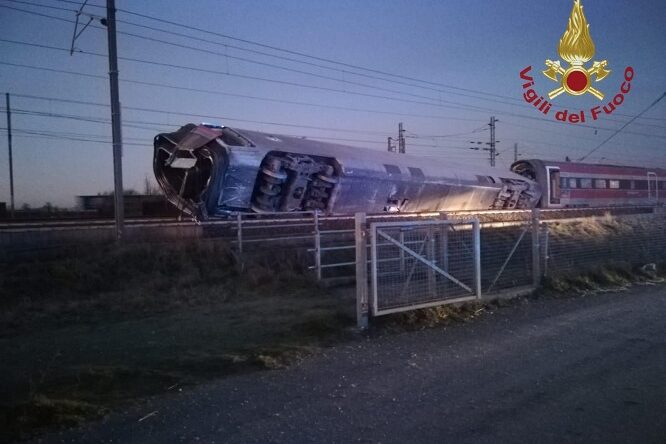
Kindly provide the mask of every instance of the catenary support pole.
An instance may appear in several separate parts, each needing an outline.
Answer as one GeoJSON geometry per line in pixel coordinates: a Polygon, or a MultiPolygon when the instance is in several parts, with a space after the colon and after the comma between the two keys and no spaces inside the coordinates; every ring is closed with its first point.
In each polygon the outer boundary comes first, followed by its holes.
{"type": "Polygon", "coordinates": [[[490,166],[495,167],[496,152],[495,129],[496,120],[493,115],[490,120],[490,166]]]}
{"type": "Polygon", "coordinates": [[[516,143],[514,143],[514,162],[517,162],[518,158],[518,144],[516,143]]]}
{"type": "Polygon", "coordinates": [[[398,152],[402,154],[406,153],[406,146],[404,134],[405,130],[401,121],[399,124],[399,135],[398,144],[399,142],[398,148],[398,152]]]}
{"type": "Polygon", "coordinates": [[[117,241],[122,241],[124,236],[124,201],[122,177],[122,145],[121,122],[121,113],[119,95],[117,54],[115,8],[115,0],[107,0],[107,16],[106,21],[107,27],[109,70],[112,129],[113,156],[114,176],[114,208],[116,227],[116,237],[117,241]]]}
{"type": "Polygon", "coordinates": [[[13,168],[12,136],[11,119],[10,94],[6,92],[6,104],[7,124],[8,146],[9,173],[10,185],[10,214],[13,219],[15,215],[15,202],[14,191],[13,168]]]}

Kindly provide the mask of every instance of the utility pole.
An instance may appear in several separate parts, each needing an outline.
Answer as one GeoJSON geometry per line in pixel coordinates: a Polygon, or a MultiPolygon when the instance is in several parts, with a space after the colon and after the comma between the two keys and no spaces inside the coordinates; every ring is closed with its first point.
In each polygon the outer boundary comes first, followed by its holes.
{"type": "Polygon", "coordinates": [[[497,121],[493,115],[490,119],[490,163],[491,167],[495,167],[496,152],[495,129],[495,124],[497,121]]]}
{"type": "Polygon", "coordinates": [[[107,0],[107,15],[106,20],[108,44],[109,70],[110,90],[112,129],[113,156],[114,176],[114,208],[116,227],[116,235],[117,241],[122,241],[124,232],[124,202],[122,178],[122,145],[121,122],[121,113],[119,97],[118,76],[117,49],[116,37],[115,0],[107,0]]]}
{"type": "Polygon", "coordinates": [[[13,177],[13,164],[12,141],[11,116],[10,99],[10,94],[6,92],[6,103],[7,125],[8,144],[9,164],[10,192],[10,214],[13,219],[15,215],[14,184],[13,177]]]}
{"type": "Polygon", "coordinates": [[[403,123],[401,122],[400,121],[399,125],[398,152],[404,154],[406,151],[405,141],[403,123]]]}
{"type": "Polygon", "coordinates": [[[393,139],[392,137],[388,137],[388,152],[396,152],[396,147],[393,143],[393,139]]]}
{"type": "Polygon", "coordinates": [[[514,162],[517,162],[518,158],[518,145],[516,142],[514,145],[514,162]]]}
{"type": "Polygon", "coordinates": [[[478,145],[474,147],[470,147],[470,149],[480,151],[489,151],[490,157],[490,163],[491,167],[495,167],[496,157],[500,155],[496,152],[496,144],[501,142],[495,139],[495,124],[500,121],[493,116],[492,116],[489,123],[490,129],[490,142],[474,141],[470,141],[469,143],[478,145]],[[487,145],[487,147],[482,147],[479,145],[487,145]]]}

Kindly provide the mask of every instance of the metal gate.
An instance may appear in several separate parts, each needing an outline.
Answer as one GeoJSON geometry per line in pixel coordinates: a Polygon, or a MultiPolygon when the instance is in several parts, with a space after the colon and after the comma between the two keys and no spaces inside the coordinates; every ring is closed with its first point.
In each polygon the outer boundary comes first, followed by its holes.
{"type": "Polygon", "coordinates": [[[371,274],[371,313],[375,316],[455,302],[461,302],[481,298],[480,241],[479,220],[466,221],[438,221],[382,222],[370,224],[371,256],[370,260],[371,274]]]}

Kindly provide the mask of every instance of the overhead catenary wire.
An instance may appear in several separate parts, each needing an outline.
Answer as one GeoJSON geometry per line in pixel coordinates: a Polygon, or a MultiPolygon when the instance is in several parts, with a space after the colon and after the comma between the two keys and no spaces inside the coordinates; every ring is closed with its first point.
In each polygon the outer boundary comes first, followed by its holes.
{"type": "MultiPolygon", "coordinates": [[[[635,134],[644,136],[653,137],[664,138],[664,136],[652,134],[631,132],[625,130],[624,134],[635,134]]],[[[614,131],[616,130],[612,128],[590,127],[596,130],[614,131]]],[[[542,122],[553,123],[558,123],[556,122],[551,122],[541,119],[536,118],[530,120],[541,120],[542,122]]],[[[517,115],[518,118],[528,118],[528,116],[517,115]]],[[[257,100],[272,100],[267,98],[257,98],[257,100]]],[[[662,119],[645,117],[648,119],[657,120],[664,120],[662,119]]],[[[638,118],[643,118],[643,116],[635,116],[634,122],[638,118]]],[[[319,106],[316,104],[310,104],[309,106],[319,106]]],[[[470,121],[478,121],[475,119],[467,119],[470,121]]],[[[99,78],[107,78],[104,76],[99,76],[99,78]]],[[[560,145],[550,144],[553,146],[562,146],[560,145]]],[[[171,87],[178,88],[174,85],[169,86],[171,87]]],[[[168,87],[163,85],[158,86],[161,87],[168,87]]],[[[28,4],[26,1],[22,3],[28,4]]],[[[628,121],[627,126],[629,123],[633,123],[628,121]]],[[[545,130],[538,130],[541,131],[547,131],[545,130]]],[[[204,90],[200,91],[204,93],[204,90]]],[[[445,118],[450,118],[448,117],[442,117],[445,118]]]]}
{"type": "MultiPolygon", "coordinates": [[[[347,111],[382,114],[444,120],[454,120],[461,121],[478,122],[478,119],[470,118],[464,118],[453,116],[429,115],[424,114],[404,113],[379,110],[327,105],[304,102],[289,101],[278,99],[254,96],[210,90],[182,87],[151,82],[146,82],[129,79],[120,79],[121,82],[167,88],[198,92],[209,94],[215,94],[233,97],[246,98],[257,100],[317,107],[343,110],[347,111]]],[[[77,71],[62,70],[39,66],[13,63],[0,61],[0,65],[19,67],[31,69],[106,80],[106,76],[76,72],[77,71]]],[[[550,132],[579,140],[597,140],[589,137],[582,137],[576,134],[570,133],[561,134],[561,132],[528,126],[505,120],[505,124],[529,129],[541,132],[550,132]]],[[[72,103],[83,103],[85,102],[57,98],[39,97],[31,95],[17,94],[17,97],[29,97],[46,100],[57,100],[72,103]]],[[[666,137],[658,134],[631,132],[625,132],[629,134],[655,138],[664,138],[666,137]]],[[[607,131],[614,131],[610,128],[592,128],[596,130],[607,131]]],[[[543,120],[547,123],[559,123],[543,120]]]]}
{"type": "MultiPolygon", "coordinates": [[[[453,94],[480,100],[488,100],[499,103],[506,104],[506,100],[522,102],[520,99],[471,89],[450,87],[478,94],[481,96],[458,93],[411,83],[407,83],[359,73],[355,73],[347,70],[342,70],[322,65],[267,53],[191,36],[184,34],[136,23],[119,20],[117,22],[154,31],[166,33],[172,36],[177,36],[218,45],[227,48],[231,48],[264,56],[276,58],[287,61],[330,70],[334,70],[344,74],[349,74],[406,86],[430,90],[445,94],[453,94]],[[495,97],[503,99],[502,101],[494,99],[488,99],[488,97],[495,97]]],[[[226,54],[190,46],[125,32],[117,31],[121,34],[162,43],[188,49],[217,55],[272,67],[330,79],[331,80],[354,84],[348,80],[319,75],[312,73],[300,71],[237,57],[226,54]]],[[[74,24],[74,21],[63,18],[7,6],[0,6],[17,11],[74,24]]],[[[29,5],[71,12],[77,12],[72,9],[51,6],[17,0],[3,0],[15,3],[29,5]]],[[[360,86],[371,87],[377,89],[376,85],[369,85],[365,84],[360,86]]],[[[104,28],[97,26],[90,26],[96,29],[104,30],[104,28]]]]}
{"type": "MultiPolygon", "coordinates": [[[[119,31],[118,33],[162,43],[189,49],[189,50],[200,51],[245,61],[251,63],[255,63],[276,68],[341,82],[353,84],[360,86],[422,98],[429,100],[438,100],[438,99],[420,95],[378,87],[375,85],[361,84],[342,79],[292,69],[229,55],[196,47],[189,46],[150,37],[129,33],[124,33],[119,31]]],[[[475,96],[432,88],[370,76],[365,75],[366,77],[409,86],[429,89],[440,93],[460,95],[474,99],[481,100],[487,100],[511,106],[522,106],[522,100],[518,98],[490,93],[489,92],[424,81],[422,82],[449,88],[480,94],[482,96],[475,96]],[[490,96],[500,98],[503,100],[489,99],[490,96]],[[519,102],[520,103],[506,103],[507,100],[519,102]]],[[[230,45],[223,43],[216,42],[180,33],[175,33],[171,30],[166,30],[145,25],[129,22],[120,21],[119,22],[159,32],[165,32],[171,35],[177,35],[182,37],[210,43],[227,47],[231,47],[230,45]]],[[[273,54],[251,50],[240,47],[234,47],[239,50],[257,53],[266,56],[279,58],[298,63],[302,63],[325,69],[336,69],[330,67],[285,57],[277,56],[273,54]]],[[[72,9],[64,8],[17,0],[5,0],[10,2],[71,12],[76,12],[72,9]]],[[[73,21],[62,18],[6,6],[0,6],[27,13],[58,20],[73,23],[73,21]]],[[[464,107],[474,106],[471,105],[443,100],[440,97],[439,102],[444,103],[449,103],[464,107]]],[[[145,17],[155,20],[165,22],[164,20],[139,14],[136,14],[130,11],[118,9],[120,11],[145,17]]],[[[343,70],[340,72],[356,75],[363,75],[358,73],[343,70]]],[[[622,121],[610,118],[605,120],[623,123],[622,121]]],[[[216,35],[220,34],[212,31],[199,30],[202,32],[209,32],[216,35]]],[[[383,72],[384,75],[403,77],[401,76],[383,72]]],[[[617,116],[633,117],[633,116],[616,113],[617,116]]],[[[376,70],[359,67],[355,68],[372,71],[376,70]]],[[[331,63],[337,64],[338,62],[326,59],[331,63]]],[[[490,112],[501,112],[497,110],[486,110],[490,112]]],[[[233,37],[224,35],[225,38],[234,39],[233,37]]],[[[181,27],[189,28],[186,24],[181,27]]],[[[648,125],[650,124],[636,123],[642,125],[648,125]]],[[[411,79],[415,81],[421,81],[417,79],[411,79]]],[[[266,82],[271,80],[262,79],[266,82]]],[[[100,30],[105,28],[97,27],[100,30]]],[[[666,119],[654,119],[657,120],[666,120],[666,119]]],[[[252,45],[257,42],[251,42],[252,45]]],[[[283,50],[289,52],[289,50],[283,50]]]]}
{"type": "MultiPolygon", "coordinates": [[[[413,117],[419,118],[464,121],[478,122],[478,119],[470,118],[463,118],[455,116],[448,116],[400,112],[372,109],[320,104],[308,102],[295,101],[227,92],[197,88],[185,87],[154,82],[148,82],[124,78],[119,79],[125,83],[194,92],[255,100],[289,104],[347,111],[413,117]]],[[[82,73],[76,71],[64,70],[40,66],[0,61],[1,65],[65,74],[106,80],[106,76],[92,74],[82,73]]]]}
{"type": "MultiPolygon", "coordinates": [[[[166,67],[177,68],[220,75],[230,75],[248,79],[263,80],[270,82],[333,92],[347,94],[358,95],[367,97],[384,99],[393,101],[413,103],[437,107],[461,109],[471,112],[484,113],[487,111],[496,111],[501,114],[526,119],[558,125],[562,123],[547,119],[486,108],[471,106],[465,108],[444,104],[438,104],[386,96],[342,90],[312,85],[305,85],[294,82],[287,82],[279,80],[250,76],[231,74],[219,71],[165,63],[132,58],[121,58],[122,60],[166,67]]],[[[6,39],[0,39],[0,42],[37,47],[44,49],[63,51],[70,51],[65,48],[6,39]]],[[[581,128],[589,128],[597,130],[607,130],[612,131],[613,129],[597,126],[578,124],[577,126],[581,128]]],[[[649,137],[666,138],[666,136],[626,131],[625,134],[644,135],[649,137]]],[[[89,52],[82,52],[84,54],[101,57],[105,57],[104,54],[89,52]]]]}
{"type": "MultiPolygon", "coordinates": [[[[94,143],[99,143],[108,145],[112,144],[111,140],[101,140],[92,135],[88,135],[93,137],[83,137],[87,135],[76,136],[75,134],[69,135],[56,135],[35,130],[26,130],[28,129],[14,130],[12,127],[12,131],[17,131],[16,137],[40,138],[43,139],[57,140],[76,141],[94,143]]],[[[152,145],[145,143],[135,143],[131,142],[125,143],[124,141],[124,145],[137,146],[152,147],[152,145]]],[[[0,131],[6,132],[7,128],[0,128],[0,131]]]]}
{"type": "MultiPolygon", "coordinates": [[[[75,100],[63,98],[39,96],[27,94],[15,94],[13,96],[38,100],[68,103],[75,103],[85,105],[101,107],[108,107],[108,104],[98,102],[75,100]]],[[[544,145],[551,146],[570,151],[579,151],[586,148],[582,147],[574,147],[542,141],[535,141],[523,138],[517,139],[508,139],[526,143],[534,143],[544,145]]],[[[127,126],[150,130],[155,129],[139,125],[159,125],[170,128],[171,124],[159,122],[135,121],[129,121],[127,126]],[[129,124],[140,124],[130,126],[129,124]]],[[[140,108],[129,107],[129,109],[135,109],[162,114],[178,114],[186,116],[192,115],[187,113],[178,113],[171,111],[140,108]]],[[[71,118],[69,119],[99,122],[101,120],[86,116],[59,115],[56,117],[71,118]]],[[[316,127],[285,124],[291,127],[300,127],[309,129],[324,130],[339,132],[344,130],[340,128],[316,127]]],[[[195,116],[207,119],[213,119],[243,121],[243,119],[233,119],[219,116],[204,115],[198,114],[195,116]]],[[[353,139],[348,138],[344,141],[376,144],[384,144],[384,142],[353,139]]],[[[250,122],[270,125],[282,125],[282,123],[277,122],[255,121],[250,122]]],[[[447,148],[441,145],[427,145],[413,144],[417,146],[440,148],[447,148]]],[[[35,115],[54,115],[51,113],[47,113],[31,112],[35,115]]],[[[329,138],[329,140],[336,140],[340,141],[341,138],[329,138]]],[[[19,109],[15,112],[21,114],[24,110],[19,109]]],[[[101,119],[102,123],[108,122],[108,119],[101,119]]],[[[302,137],[302,135],[297,135],[294,137],[302,137]]],[[[307,136],[309,137],[318,138],[315,136],[307,136]]]]}
{"type": "MultiPolygon", "coordinates": [[[[97,119],[80,115],[62,114],[47,112],[40,112],[30,111],[22,109],[18,109],[17,114],[29,115],[48,118],[59,118],[104,124],[109,126],[110,120],[101,118],[97,119]]],[[[292,134],[279,134],[286,136],[298,138],[316,139],[336,141],[363,143],[384,145],[385,141],[377,140],[359,139],[314,135],[292,134]]],[[[461,147],[455,147],[445,146],[438,144],[413,144],[413,146],[432,148],[465,149],[461,147]]],[[[174,126],[167,123],[126,120],[129,123],[142,123],[152,125],[156,125],[173,128],[174,126]]],[[[159,114],[177,114],[188,115],[187,113],[165,112],[160,111],[159,114]]],[[[206,116],[199,115],[199,117],[215,119],[215,116],[206,116]]],[[[154,128],[138,127],[140,129],[145,129],[150,130],[154,128]]],[[[323,128],[310,128],[313,129],[327,130],[323,128]]],[[[266,122],[263,124],[272,125],[266,122]]]]}
{"type": "MultiPolygon", "coordinates": [[[[488,112],[485,108],[448,101],[442,101],[442,103],[428,102],[356,91],[349,91],[349,90],[275,79],[263,77],[232,73],[222,71],[164,62],[153,61],[129,57],[118,57],[119,60],[168,68],[232,77],[249,80],[260,81],[295,87],[336,93],[350,95],[393,101],[401,103],[409,103],[444,108],[448,108],[473,112],[488,112]]],[[[0,39],[1,42],[50,50],[61,51],[70,51],[66,48],[35,43],[18,41],[9,39],[0,39]]],[[[106,57],[105,54],[88,51],[78,50],[77,53],[90,56],[101,57],[106,57]]]]}
{"type": "Polygon", "coordinates": [[[588,156],[602,148],[606,143],[612,139],[621,132],[637,118],[648,111],[660,102],[666,96],[666,92],[665,92],[655,100],[635,117],[614,132],[607,138],[598,145],[583,156],[578,159],[580,161],[585,160],[588,156]]]}
{"type": "MultiPolygon", "coordinates": [[[[71,119],[110,125],[109,119],[101,118],[96,118],[67,114],[60,114],[49,112],[32,112],[19,109],[16,114],[21,114],[25,113],[41,117],[60,118],[71,119]]],[[[164,122],[144,121],[130,120],[126,119],[124,125],[126,127],[142,129],[149,131],[160,131],[159,127],[173,129],[173,125],[164,122]]],[[[327,140],[331,141],[374,144],[375,145],[382,145],[386,142],[381,141],[332,137],[313,135],[304,136],[303,134],[283,134],[291,137],[327,140]]],[[[453,146],[447,146],[439,144],[430,145],[414,143],[409,146],[421,148],[437,148],[447,150],[447,152],[430,153],[427,155],[450,155],[449,149],[460,150],[466,151],[468,148],[453,146]]],[[[585,148],[566,146],[566,145],[520,139],[509,139],[507,140],[518,141],[522,143],[530,143],[543,144],[556,147],[565,150],[574,151],[578,151],[585,148]]],[[[630,160],[635,160],[616,156],[608,158],[625,161],[630,160]]],[[[95,106],[105,106],[105,105],[92,102],[95,106]]],[[[83,102],[86,104],[91,104],[91,102],[83,102]]]]}

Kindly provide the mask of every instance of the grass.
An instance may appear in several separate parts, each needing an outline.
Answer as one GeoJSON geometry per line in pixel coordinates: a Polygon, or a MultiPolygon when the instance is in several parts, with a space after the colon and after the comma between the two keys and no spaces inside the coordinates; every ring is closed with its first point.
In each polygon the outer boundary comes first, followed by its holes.
{"type": "Polygon", "coordinates": [[[616,264],[600,265],[596,267],[590,267],[579,272],[572,272],[544,278],[542,286],[542,291],[553,294],[580,294],[611,289],[624,288],[637,283],[662,283],[665,278],[666,263],[656,264],[645,264],[654,266],[632,266],[628,264],[616,264]]]}
{"type": "Polygon", "coordinates": [[[549,252],[551,268],[549,275],[543,281],[544,290],[558,293],[573,292],[588,292],[611,287],[624,287],[633,283],[648,280],[662,280],[666,266],[666,250],[663,242],[666,231],[666,218],[634,216],[620,218],[607,216],[602,218],[570,222],[565,221],[549,224],[550,242],[553,247],[549,252]]]}
{"type": "Polygon", "coordinates": [[[318,287],[304,272],[303,258],[291,253],[274,253],[270,259],[247,259],[242,274],[232,253],[220,242],[176,245],[137,245],[118,248],[109,246],[92,251],[71,250],[56,258],[8,264],[0,272],[0,299],[2,306],[0,333],[1,372],[0,427],[11,440],[25,439],[43,430],[77,425],[86,420],[102,416],[121,405],[138,402],[148,396],[186,388],[212,379],[243,372],[283,368],[348,335],[353,324],[353,304],[318,287]]]}
{"type": "MultiPolygon", "coordinates": [[[[209,241],[178,243],[67,249],[60,256],[6,264],[0,269],[0,373],[0,428],[10,440],[20,440],[54,428],[74,426],[128,404],[139,403],[148,396],[182,390],[213,379],[246,372],[282,369],[323,348],[352,337],[354,326],[353,300],[319,287],[307,274],[305,258],[295,252],[271,251],[270,255],[245,259],[242,265],[224,243],[209,241]]],[[[655,264],[655,269],[622,263],[602,264],[548,277],[539,296],[585,294],[609,287],[621,287],[644,280],[658,281],[666,267],[664,261],[655,264]]],[[[380,333],[428,328],[473,320],[500,306],[525,301],[440,306],[374,319],[373,330],[380,333]]],[[[554,224],[550,240],[562,239],[574,242],[592,239],[607,242],[648,226],[621,224],[610,218],[592,222],[554,224]]]]}

